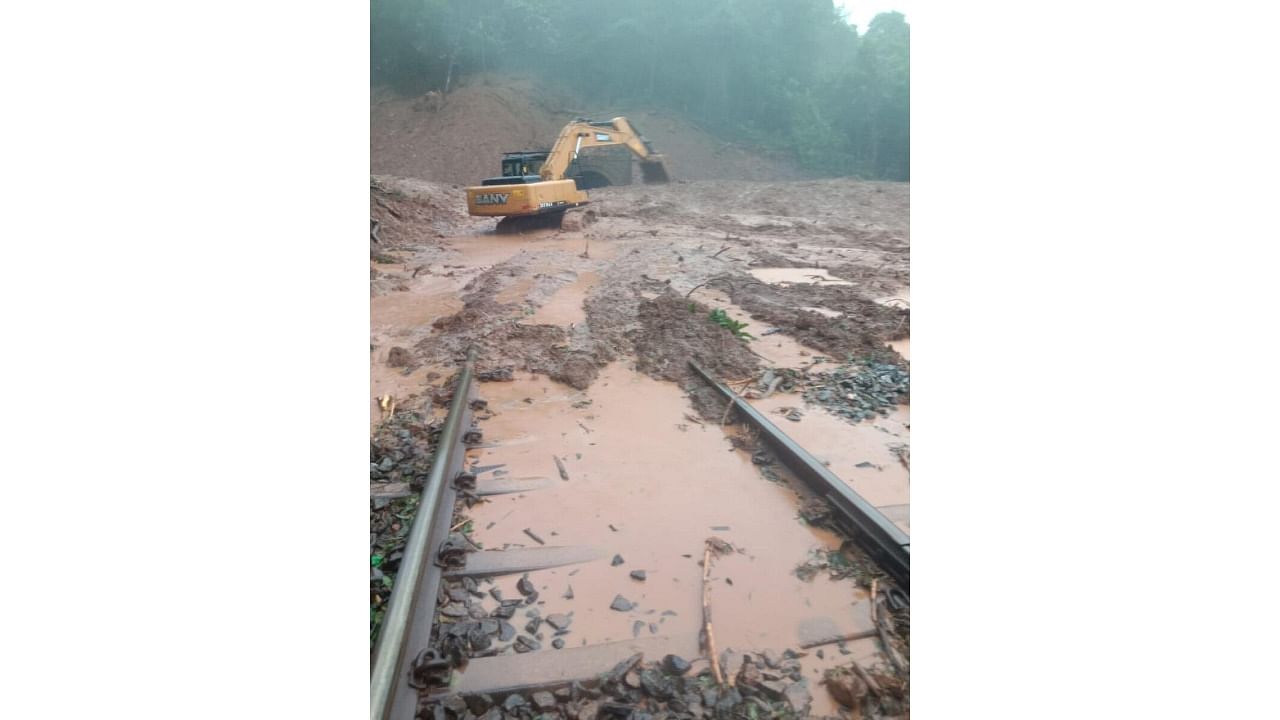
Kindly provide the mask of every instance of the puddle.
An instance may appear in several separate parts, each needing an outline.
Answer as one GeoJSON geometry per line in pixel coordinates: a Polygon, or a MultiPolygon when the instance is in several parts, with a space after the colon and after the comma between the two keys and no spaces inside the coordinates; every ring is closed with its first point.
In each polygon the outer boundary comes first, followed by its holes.
{"type": "MultiPolygon", "coordinates": [[[[798,648],[803,627],[829,622],[845,633],[871,628],[865,596],[850,581],[834,582],[821,576],[806,584],[792,573],[816,549],[838,549],[840,542],[832,533],[807,526],[797,518],[797,498],[789,488],[763,479],[746,453],[733,448],[720,428],[688,420],[691,410],[677,385],[652,380],[618,361],[606,367],[588,392],[578,392],[540,376],[518,375],[516,382],[481,384],[478,390],[497,414],[482,423],[486,441],[498,445],[470,453],[478,465],[503,464],[506,475],[559,477],[552,455],[560,456],[571,479],[541,490],[495,498],[470,510],[475,539],[488,549],[538,546],[523,530],[529,528],[549,545],[590,545],[602,550],[603,560],[529,574],[540,594],[539,613],[574,613],[567,647],[631,639],[637,626],[642,637],[696,638],[701,628],[701,561],[705,538],[716,535],[746,550],[714,561],[712,599],[717,647],[740,651],[798,648]],[[609,609],[619,593],[638,606],[626,613],[609,609]],[[633,569],[647,572],[643,583],[628,576],[633,569]],[[616,567],[609,562],[616,553],[625,561],[616,567]],[[573,600],[562,597],[572,585],[573,600]]],[[[822,668],[837,664],[843,656],[831,645],[821,661],[812,653],[804,660],[805,674],[814,686],[815,714],[832,714],[829,699],[817,684],[822,668]]],[[[875,655],[874,642],[849,644],[856,658],[875,655]]],[[[507,597],[515,596],[516,577],[504,577],[497,582],[507,597]]],[[[520,629],[526,621],[521,611],[511,621],[520,629]]],[[[546,637],[543,652],[553,652],[546,637]]]]}
{"type": "MultiPolygon", "coordinates": [[[[798,394],[776,394],[764,399],[753,399],[749,402],[763,413],[781,430],[816,457],[867,501],[878,507],[910,506],[910,470],[902,464],[894,450],[894,445],[910,444],[909,406],[898,406],[887,416],[852,424],[817,405],[806,405],[798,394]],[[805,413],[800,421],[792,422],[776,411],[784,407],[799,407],[805,413]]],[[[905,532],[910,532],[908,513],[899,508],[888,514],[905,532]]]]}
{"type": "Polygon", "coordinates": [[[528,324],[543,324],[567,326],[584,322],[586,318],[584,301],[589,292],[601,279],[595,272],[581,272],[572,283],[558,290],[525,321],[528,324]]]}
{"type": "Polygon", "coordinates": [[[753,268],[749,272],[759,280],[767,283],[784,285],[795,284],[822,285],[852,285],[853,283],[845,280],[831,277],[827,269],[819,268],[753,268]]]}
{"type": "Polygon", "coordinates": [[[910,338],[888,342],[887,345],[894,350],[905,359],[909,361],[910,359],[910,338]]]}

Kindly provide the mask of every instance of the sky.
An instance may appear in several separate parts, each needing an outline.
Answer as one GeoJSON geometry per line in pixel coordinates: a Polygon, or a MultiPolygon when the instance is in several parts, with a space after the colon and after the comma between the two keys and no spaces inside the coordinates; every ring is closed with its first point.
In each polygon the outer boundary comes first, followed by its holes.
{"type": "Polygon", "coordinates": [[[912,15],[910,10],[911,0],[833,0],[836,7],[844,10],[850,23],[856,25],[860,34],[865,33],[872,18],[882,12],[898,11],[904,14],[908,23],[912,22],[912,15]]]}

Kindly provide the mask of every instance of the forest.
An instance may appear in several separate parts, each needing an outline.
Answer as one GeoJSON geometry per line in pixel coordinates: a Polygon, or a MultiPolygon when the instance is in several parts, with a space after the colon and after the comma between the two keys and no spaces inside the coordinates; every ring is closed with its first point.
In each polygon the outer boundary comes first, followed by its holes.
{"type": "Polygon", "coordinates": [[[803,167],[818,175],[909,181],[909,26],[901,13],[879,13],[864,30],[848,24],[830,0],[648,0],[615,4],[570,0],[371,0],[371,82],[410,95],[442,90],[480,73],[526,74],[599,104],[626,103],[677,112],[727,138],[790,155],[803,167]]]}

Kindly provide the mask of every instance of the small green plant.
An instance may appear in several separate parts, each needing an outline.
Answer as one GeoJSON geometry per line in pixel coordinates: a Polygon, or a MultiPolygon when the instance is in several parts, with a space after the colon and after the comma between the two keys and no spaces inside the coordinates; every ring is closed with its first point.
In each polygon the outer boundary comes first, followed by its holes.
{"type": "Polygon", "coordinates": [[[710,319],[717,324],[731,331],[735,337],[741,340],[746,341],[756,339],[751,334],[747,333],[743,330],[748,324],[729,317],[725,310],[717,308],[710,313],[710,319]]]}

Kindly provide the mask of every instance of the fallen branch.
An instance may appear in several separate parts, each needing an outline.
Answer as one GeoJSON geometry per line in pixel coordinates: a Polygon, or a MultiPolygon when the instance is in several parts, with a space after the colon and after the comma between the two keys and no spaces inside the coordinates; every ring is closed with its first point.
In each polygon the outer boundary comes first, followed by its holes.
{"type": "Polygon", "coordinates": [[[879,638],[884,649],[884,653],[898,672],[900,673],[904,671],[904,662],[898,657],[898,653],[891,643],[883,616],[878,616],[876,625],[879,638]]]}
{"type": "Polygon", "coordinates": [[[704,550],[702,588],[702,605],[703,611],[704,633],[706,640],[706,650],[710,661],[713,674],[718,686],[724,687],[725,681],[719,662],[714,640],[709,599],[709,574],[710,568],[711,546],[708,541],[704,550]]]}
{"type": "Polygon", "coordinates": [[[557,466],[560,477],[565,481],[570,480],[569,475],[564,465],[558,456],[553,455],[553,459],[557,466]]]}
{"type": "Polygon", "coordinates": [[[878,630],[866,630],[841,636],[808,642],[800,645],[801,649],[809,649],[837,643],[854,641],[876,637],[878,634],[878,630]]]}
{"type": "Polygon", "coordinates": [[[867,686],[870,692],[878,696],[882,696],[883,692],[879,685],[870,674],[865,671],[855,660],[851,660],[850,667],[867,686]]]}

